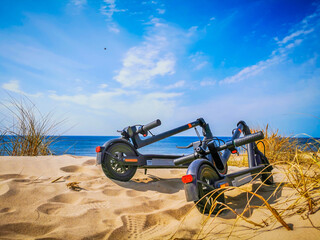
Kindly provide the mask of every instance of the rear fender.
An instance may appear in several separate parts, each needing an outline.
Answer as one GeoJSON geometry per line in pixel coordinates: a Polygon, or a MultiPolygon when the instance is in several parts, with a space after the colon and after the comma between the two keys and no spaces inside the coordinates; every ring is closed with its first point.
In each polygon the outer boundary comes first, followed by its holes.
{"type": "Polygon", "coordinates": [[[199,200],[198,189],[198,182],[197,184],[198,178],[198,172],[200,168],[203,164],[207,164],[211,166],[220,178],[222,178],[222,177],[212,163],[205,159],[197,159],[190,164],[187,170],[186,176],[187,175],[192,175],[193,179],[193,181],[189,183],[184,184],[184,188],[187,201],[197,201],[199,200]]]}
{"type": "Polygon", "coordinates": [[[128,145],[135,153],[138,157],[140,155],[138,151],[137,151],[131,143],[123,139],[119,138],[117,139],[112,139],[103,144],[102,149],[102,151],[97,153],[97,164],[101,164],[103,160],[107,150],[108,150],[108,148],[114,144],[119,143],[123,143],[128,145]]]}

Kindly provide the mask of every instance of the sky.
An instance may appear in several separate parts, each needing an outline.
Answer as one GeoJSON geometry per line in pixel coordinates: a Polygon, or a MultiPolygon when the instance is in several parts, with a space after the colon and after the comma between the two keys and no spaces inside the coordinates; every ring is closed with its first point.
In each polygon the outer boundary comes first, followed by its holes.
{"type": "MultiPolygon", "coordinates": [[[[211,1],[167,0],[144,1],[124,0],[52,0],[42,1],[20,0],[2,0],[0,7],[0,116],[2,124],[8,122],[5,106],[9,95],[18,98],[24,96],[30,99],[42,113],[52,112],[54,120],[66,119],[57,134],[74,135],[117,135],[116,131],[130,125],[147,123],[159,118],[163,124],[153,131],[159,133],[203,117],[209,124],[215,136],[230,136],[238,121],[245,120],[250,127],[259,128],[267,125],[287,136],[305,134],[320,138],[320,1],[248,0],[211,1]]],[[[194,135],[190,131],[182,135],[194,135]]]]}

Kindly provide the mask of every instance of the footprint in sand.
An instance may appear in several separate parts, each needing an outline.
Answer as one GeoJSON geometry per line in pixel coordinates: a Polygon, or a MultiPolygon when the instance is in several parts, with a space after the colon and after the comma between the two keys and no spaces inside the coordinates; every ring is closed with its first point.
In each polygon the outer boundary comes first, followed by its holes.
{"type": "Polygon", "coordinates": [[[126,215],[121,217],[123,224],[122,226],[118,228],[113,231],[109,238],[111,239],[115,238],[116,239],[152,239],[156,236],[159,236],[159,231],[162,231],[160,226],[165,226],[169,222],[164,218],[157,215],[159,214],[151,214],[147,215],[126,215]]]}
{"type": "Polygon", "coordinates": [[[67,173],[72,172],[79,172],[82,168],[76,165],[72,165],[68,166],[60,168],[60,170],[64,171],[65,172],[69,172],[67,173]]]}
{"type": "Polygon", "coordinates": [[[120,189],[114,189],[108,188],[104,190],[103,189],[102,193],[108,196],[119,196],[121,193],[122,192],[118,190],[120,189]]]}
{"type": "Polygon", "coordinates": [[[80,216],[86,214],[89,210],[96,209],[105,209],[110,208],[110,204],[107,202],[93,202],[93,201],[88,203],[82,204],[59,203],[54,202],[50,203],[46,203],[41,205],[37,208],[38,211],[48,215],[57,215],[65,217],[73,217],[80,216]]]}
{"type": "Polygon", "coordinates": [[[16,211],[16,209],[7,207],[5,208],[0,209],[0,213],[11,213],[16,211]]]}
{"type": "Polygon", "coordinates": [[[62,203],[73,204],[79,201],[81,196],[82,198],[85,193],[65,193],[67,194],[63,194],[57,195],[54,197],[48,200],[50,202],[55,202],[62,203]]]}

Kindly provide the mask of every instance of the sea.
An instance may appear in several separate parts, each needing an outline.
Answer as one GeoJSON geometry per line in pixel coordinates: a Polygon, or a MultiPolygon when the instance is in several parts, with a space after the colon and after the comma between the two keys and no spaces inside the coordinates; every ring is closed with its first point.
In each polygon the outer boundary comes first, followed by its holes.
{"type": "MultiPolygon", "coordinates": [[[[96,156],[95,148],[98,146],[102,146],[105,142],[115,138],[120,138],[116,136],[59,136],[56,140],[50,147],[53,154],[56,155],[68,154],[80,156],[96,156]]],[[[199,138],[195,136],[173,136],[154,143],[138,149],[139,152],[143,154],[169,154],[176,155],[189,154],[193,152],[193,148],[185,149],[178,149],[177,146],[186,146],[195,141],[199,141],[199,138]]],[[[309,143],[311,149],[315,151],[319,148],[319,144],[316,143],[314,139],[308,138],[297,138],[300,146],[305,146],[305,144],[309,143]]],[[[217,137],[224,141],[230,140],[230,137],[217,137]]],[[[319,142],[320,138],[317,138],[319,142]]]]}

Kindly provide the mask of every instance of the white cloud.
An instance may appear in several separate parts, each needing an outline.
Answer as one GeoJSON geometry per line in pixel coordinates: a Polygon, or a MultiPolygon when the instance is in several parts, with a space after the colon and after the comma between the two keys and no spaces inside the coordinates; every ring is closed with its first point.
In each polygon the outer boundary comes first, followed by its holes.
{"type": "Polygon", "coordinates": [[[101,83],[100,88],[104,89],[108,87],[108,84],[102,84],[101,83]]]}
{"type": "Polygon", "coordinates": [[[180,80],[182,81],[179,81],[171,85],[166,86],[165,89],[169,90],[170,89],[180,88],[184,86],[185,85],[185,81],[184,80],[180,80]]]}
{"type": "Polygon", "coordinates": [[[273,38],[277,43],[279,47],[272,52],[269,59],[261,61],[251,66],[246,67],[236,74],[232,76],[228,77],[224,79],[219,82],[220,84],[231,83],[239,82],[259,74],[265,69],[273,65],[278,64],[286,59],[288,54],[289,54],[290,50],[301,44],[305,36],[311,33],[316,29],[312,28],[309,28],[309,20],[315,18],[313,17],[307,16],[304,20],[299,23],[297,28],[294,32],[287,36],[286,36],[281,40],[277,37],[273,38]],[[298,40],[297,37],[301,37],[298,40]]]}
{"type": "Polygon", "coordinates": [[[100,10],[101,14],[105,15],[106,17],[107,15],[108,20],[112,20],[113,14],[116,12],[124,12],[127,10],[123,9],[117,9],[116,7],[115,0],[104,0],[102,1],[106,4],[102,6],[101,6],[100,10]]]}
{"type": "MultiPolygon", "coordinates": [[[[299,36],[304,35],[306,35],[314,31],[314,29],[312,28],[308,30],[298,30],[291,34],[285,37],[280,41],[279,40],[276,42],[280,45],[286,44],[288,42],[294,39],[299,36]]],[[[275,38],[277,39],[279,38],[275,38]]]]}
{"type": "Polygon", "coordinates": [[[150,120],[161,117],[168,118],[174,113],[176,106],[175,99],[183,94],[176,92],[170,93],[162,92],[142,93],[135,91],[125,91],[121,89],[115,89],[112,91],[101,91],[96,93],[90,94],[62,95],[57,95],[55,92],[49,95],[50,98],[56,101],[64,104],[69,103],[87,107],[85,109],[94,110],[101,113],[101,111],[107,114],[111,114],[120,118],[131,119],[136,121],[143,116],[143,119],[150,119],[150,120]]]}
{"type": "Polygon", "coordinates": [[[191,37],[191,36],[195,35],[195,34],[197,31],[199,27],[197,26],[193,26],[188,29],[187,37],[191,37]]]}
{"type": "Polygon", "coordinates": [[[202,61],[204,62],[201,62],[195,66],[194,70],[199,70],[206,66],[208,63],[207,61],[202,61]]]}
{"type": "Polygon", "coordinates": [[[210,78],[206,78],[204,79],[200,82],[200,86],[204,87],[208,86],[212,86],[216,84],[217,81],[210,78]]]}
{"type": "Polygon", "coordinates": [[[159,8],[157,9],[156,9],[159,14],[164,14],[166,10],[165,9],[161,9],[159,8]]]}
{"type": "Polygon", "coordinates": [[[120,31],[120,29],[115,25],[117,24],[112,23],[108,25],[108,30],[111,32],[115,33],[119,33],[120,31]]]}
{"type": "Polygon", "coordinates": [[[205,56],[203,52],[196,52],[196,53],[189,56],[189,58],[194,66],[193,69],[194,70],[200,70],[204,67],[210,63],[207,61],[207,57],[205,56]]]}
{"type": "Polygon", "coordinates": [[[71,0],[71,3],[78,7],[81,7],[87,4],[87,0],[71,0]]]}
{"type": "Polygon", "coordinates": [[[133,47],[128,50],[123,60],[123,64],[122,68],[114,78],[117,81],[122,84],[123,87],[149,87],[152,79],[161,76],[171,75],[175,73],[175,67],[176,59],[173,52],[174,50],[171,46],[175,40],[168,37],[170,33],[168,33],[166,24],[160,27],[156,25],[159,23],[157,21],[151,29],[149,34],[142,43],[138,46],[133,47]]]}
{"type": "Polygon", "coordinates": [[[29,94],[21,90],[19,81],[17,80],[12,80],[10,81],[2,84],[2,88],[8,91],[10,91],[16,93],[21,94],[32,97],[38,97],[42,95],[41,93],[31,94],[29,94]]]}
{"type": "Polygon", "coordinates": [[[227,84],[239,82],[248,78],[251,77],[255,76],[262,72],[265,69],[272,65],[277,64],[283,61],[285,57],[281,56],[275,56],[271,58],[264,61],[261,61],[254,65],[247,67],[243,69],[238,73],[230,77],[228,77],[220,81],[219,84],[227,84]]]}

